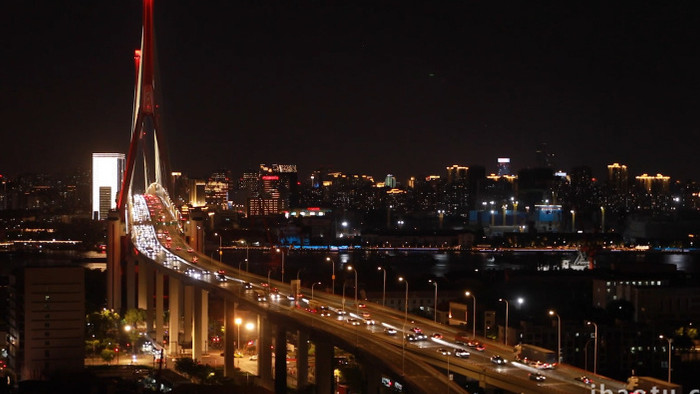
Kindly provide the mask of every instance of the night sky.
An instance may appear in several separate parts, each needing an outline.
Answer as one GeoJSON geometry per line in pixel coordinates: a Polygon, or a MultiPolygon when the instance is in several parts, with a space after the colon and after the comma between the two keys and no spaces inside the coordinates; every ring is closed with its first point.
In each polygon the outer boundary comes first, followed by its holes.
{"type": "MultiPolygon", "coordinates": [[[[196,177],[223,167],[237,173],[262,163],[296,163],[303,176],[322,166],[346,172],[367,173],[379,178],[391,172],[403,180],[412,175],[443,174],[447,164],[482,165],[494,172],[497,157],[511,157],[515,169],[534,166],[537,143],[545,141],[556,155],[557,170],[588,164],[596,176],[604,176],[604,165],[617,161],[628,165],[632,175],[661,172],[674,178],[697,178],[700,95],[700,6],[695,2],[640,2],[348,1],[155,1],[155,21],[162,94],[163,121],[174,168],[196,177]]],[[[133,92],[133,52],[140,44],[141,4],[138,0],[57,2],[10,0],[4,3],[0,26],[3,57],[0,70],[0,117],[2,121],[0,174],[15,176],[25,172],[56,172],[89,167],[91,152],[128,150],[133,92]]]]}

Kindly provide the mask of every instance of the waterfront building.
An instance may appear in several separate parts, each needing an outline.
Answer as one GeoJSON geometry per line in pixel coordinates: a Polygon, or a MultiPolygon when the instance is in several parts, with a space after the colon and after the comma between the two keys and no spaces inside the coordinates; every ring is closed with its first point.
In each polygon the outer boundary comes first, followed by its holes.
{"type": "Polygon", "coordinates": [[[94,219],[101,220],[106,219],[110,209],[116,209],[116,200],[121,187],[121,182],[123,175],[125,160],[125,155],[121,153],[92,153],[92,215],[94,219]]]}

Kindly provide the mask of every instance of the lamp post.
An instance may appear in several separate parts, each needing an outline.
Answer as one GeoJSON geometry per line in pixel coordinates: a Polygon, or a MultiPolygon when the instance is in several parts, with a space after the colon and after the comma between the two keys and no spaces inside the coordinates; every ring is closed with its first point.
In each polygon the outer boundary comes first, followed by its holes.
{"type": "Polygon", "coordinates": [[[269,296],[270,288],[270,279],[271,271],[269,268],[267,278],[267,282],[268,286],[267,287],[268,294],[269,296]]]}
{"type": "MultiPolygon", "coordinates": [[[[236,348],[237,352],[240,352],[240,327],[242,323],[242,319],[239,317],[234,319],[235,324],[237,328],[237,337],[236,348]]],[[[238,366],[240,367],[240,359],[238,362],[238,366]]],[[[235,359],[235,355],[234,353],[234,357],[235,359]]]]}
{"type": "Polygon", "coordinates": [[[671,364],[672,358],[671,360],[672,354],[672,338],[668,338],[663,335],[659,335],[659,339],[665,339],[668,343],[668,377],[667,379],[668,383],[671,383],[671,364]]]}
{"type": "Polygon", "coordinates": [[[594,339],[590,338],[586,341],[586,342],[584,346],[584,368],[586,371],[590,371],[588,369],[588,347],[589,343],[594,339]]]}
{"type": "MultiPolygon", "coordinates": [[[[219,240],[219,263],[222,263],[222,256],[223,252],[222,247],[222,235],[220,234],[218,234],[219,240]]],[[[216,232],[215,235],[217,235],[216,232]]]]}
{"type": "Polygon", "coordinates": [[[311,299],[313,302],[314,296],[314,286],[318,284],[320,284],[323,282],[316,282],[312,284],[311,289],[311,299]]]}
{"type": "Polygon", "coordinates": [[[548,314],[551,316],[556,316],[557,320],[557,350],[558,348],[557,356],[558,354],[557,363],[561,362],[561,322],[560,315],[553,310],[549,310],[548,314]]]}
{"type": "Polygon", "coordinates": [[[506,218],[507,208],[507,204],[503,204],[502,208],[503,212],[503,226],[506,226],[506,218]]]}
{"type": "Polygon", "coordinates": [[[575,216],[576,212],[575,210],[571,210],[570,212],[572,216],[571,229],[572,233],[576,232],[575,231],[575,216]]]}
{"type": "Polygon", "coordinates": [[[605,233],[605,208],[606,207],[602,206],[600,208],[602,216],[601,223],[601,232],[604,233],[605,233]]]}
{"type": "Polygon", "coordinates": [[[402,347],[402,377],[405,372],[405,339],[406,341],[405,329],[407,321],[408,299],[408,287],[409,285],[407,280],[403,277],[399,277],[398,280],[405,283],[405,313],[403,327],[402,332],[403,330],[402,347]]]}
{"type": "Polygon", "coordinates": [[[505,316],[505,320],[504,339],[504,344],[507,345],[508,325],[509,304],[508,300],[501,298],[500,297],[499,302],[505,302],[506,307],[505,311],[506,311],[505,316]]]}
{"type": "Polygon", "coordinates": [[[514,201],[513,204],[513,226],[516,226],[517,224],[517,213],[518,201],[514,201]]]}
{"type": "Polygon", "coordinates": [[[598,339],[598,327],[597,323],[590,321],[586,322],[587,325],[593,325],[594,327],[594,364],[593,373],[597,375],[597,359],[598,339]]]}
{"type": "Polygon", "coordinates": [[[347,269],[349,271],[353,271],[355,275],[355,298],[356,314],[360,315],[359,314],[358,297],[358,275],[357,270],[352,267],[354,266],[348,266],[347,269]]]}
{"type": "Polygon", "coordinates": [[[385,306],[385,302],[386,286],[386,270],[382,267],[380,266],[376,269],[383,271],[383,285],[382,306],[385,306]]]}
{"type": "Polygon", "coordinates": [[[284,283],[285,264],[285,255],[284,250],[280,249],[282,248],[277,248],[276,250],[277,252],[281,252],[282,259],[281,262],[281,282],[284,283]]]}
{"type": "Polygon", "coordinates": [[[473,333],[472,338],[476,340],[476,334],[475,336],[476,328],[476,300],[475,295],[470,292],[471,291],[465,291],[465,296],[474,298],[473,299],[473,319],[472,323],[473,329],[473,333]]]}
{"type": "Polygon", "coordinates": [[[335,292],[335,266],[334,262],[330,257],[326,257],[326,261],[330,262],[332,266],[332,293],[334,296],[335,292]]]}
{"type": "Polygon", "coordinates": [[[428,282],[433,284],[435,288],[434,303],[434,320],[436,323],[437,319],[437,311],[438,291],[438,286],[437,282],[431,279],[428,282]]]}
{"type": "Polygon", "coordinates": [[[494,224],[495,220],[495,211],[493,210],[490,211],[491,217],[491,226],[492,226],[496,225],[494,224]]]}

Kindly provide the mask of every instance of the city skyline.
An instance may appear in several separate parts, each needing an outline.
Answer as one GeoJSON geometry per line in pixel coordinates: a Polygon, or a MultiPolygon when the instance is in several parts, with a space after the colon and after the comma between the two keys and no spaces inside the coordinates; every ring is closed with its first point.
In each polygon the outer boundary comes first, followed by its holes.
{"type": "MultiPolygon", "coordinates": [[[[658,8],[644,4],[631,11],[620,5],[514,5],[508,8],[478,3],[409,5],[390,2],[370,6],[305,4],[269,6],[265,5],[155,1],[156,27],[163,97],[163,122],[175,169],[201,177],[220,167],[238,173],[264,162],[295,163],[306,172],[324,166],[347,172],[367,173],[379,178],[391,172],[400,180],[453,165],[485,165],[487,172],[495,172],[497,157],[511,157],[513,169],[535,166],[536,145],[545,141],[556,156],[555,171],[587,164],[598,178],[604,176],[605,165],[618,162],[628,165],[631,174],[660,173],[681,180],[697,177],[691,158],[698,123],[691,111],[698,106],[699,79],[693,71],[700,66],[696,23],[698,11],[679,3],[658,8]]],[[[0,173],[11,176],[25,172],[66,171],[78,167],[88,168],[91,152],[125,152],[128,145],[133,91],[133,50],[139,45],[140,1],[121,4],[95,4],[67,7],[44,1],[30,13],[27,4],[11,3],[8,14],[14,16],[3,27],[11,56],[2,86],[0,113],[6,121],[3,135],[7,149],[0,159],[0,173]]]]}

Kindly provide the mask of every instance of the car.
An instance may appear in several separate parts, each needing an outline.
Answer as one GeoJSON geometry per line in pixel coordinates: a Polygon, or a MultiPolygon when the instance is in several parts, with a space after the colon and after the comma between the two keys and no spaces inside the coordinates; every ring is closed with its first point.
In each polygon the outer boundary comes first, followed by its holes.
{"type": "Polygon", "coordinates": [[[388,335],[393,336],[397,334],[397,330],[393,328],[385,328],[384,331],[385,334],[388,335]]]}
{"type": "Polygon", "coordinates": [[[406,336],[406,340],[409,342],[414,342],[418,341],[417,337],[413,334],[407,334],[406,336]]]}
{"type": "Polygon", "coordinates": [[[594,382],[593,379],[590,378],[584,375],[579,377],[573,378],[576,380],[581,382],[585,384],[591,384],[594,382]]]}
{"type": "Polygon", "coordinates": [[[346,320],[347,322],[348,323],[354,326],[357,326],[361,324],[359,320],[358,319],[350,318],[346,320]]]}
{"type": "Polygon", "coordinates": [[[485,349],[485,345],[482,343],[480,342],[474,347],[476,351],[483,352],[485,349]]]}
{"type": "Polygon", "coordinates": [[[416,334],[421,334],[423,330],[418,327],[414,327],[410,329],[410,331],[416,334]]]}
{"type": "Polygon", "coordinates": [[[254,360],[252,361],[258,360],[258,356],[257,354],[255,355],[250,356],[249,360],[254,360]]]}
{"type": "Polygon", "coordinates": [[[445,356],[447,356],[451,355],[451,351],[445,348],[439,348],[438,347],[437,352],[445,356]]]}
{"type": "Polygon", "coordinates": [[[327,306],[320,306],[320,316],[324,317],[328,317],[331,316],[331,312],[327,306]]]}
{"type": "Polygon", "coordinates": [[[249,290],[253,289],[253,287],[252,283],[248,282],[246,284],[245,282],[244,288],[245,290],[249,290]]]}
{"type": "Polygon", "coordinates": [[[529,373],[528,375],[530,380],[541,382],[546,380],[546,377],[540,373],[536,372],[532,373],[529,373]]]}
{"type": "Polygon", "coordinates": [[[505,359],[498,355],[494,355],[496,356],[491,357],[491,362],[498,365],[504,365],[508,362],[505,359]]]}
{"type": "Polygon", "coordinates": [[[339,320],[344,320],[347,314],[347,312],[343,310],[340,310],[336,312],[337,318],[339,320]]]}
{"type": "Polygon", "coordinates": [[[366,308],[366,304],[364,303],[359,303],[358,306],[358,308],[366,308]]]}
{"type": "Polygon", "coordinates": [[[470,355],[469,351],[468,351],[465,349],[459,348],[454,350],[454,355],[459,358],[468,358],[470,355]]]}
{"type": "Polygon", "coordinates": [[[436,332],[432,334],[432,338],[437,339],[442,339],[443,337],[444,336],[440,333],[436,332]]]}
{"type": "Polygon", "coordinates": [[[364,319],[367,319],[371,317],[371,314],[368,312],[362,312],[361,315],[364,319]]]}
{"type": "Polygon", "coordinates": [[[364,320],[366,325],[375,325],[376,323],[376,321],[372,319],[366,319],[364,320]]]}
{"type": "Polygon", "coordinates": [[[219,281],[226,281],[225,271],[223,270],[218,270],[216,276],[219,281]]]}

